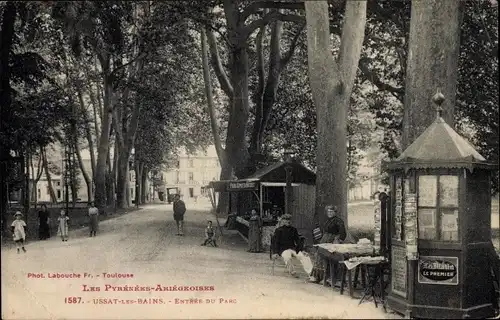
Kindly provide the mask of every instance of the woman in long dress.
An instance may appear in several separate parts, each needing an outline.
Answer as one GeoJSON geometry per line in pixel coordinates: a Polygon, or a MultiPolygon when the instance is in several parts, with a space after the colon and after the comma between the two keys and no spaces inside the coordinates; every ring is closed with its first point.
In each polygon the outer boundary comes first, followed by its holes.
{"type": "Polygon", "coordinates": [[[249,247],[248,252],[262,252],[261,239],[261,233],[262,221],[256,210],[252,210],[252,215],[249,222],[249,247]]]}
{"type": "Polygon", "coordinates": [[[50,229],[49,225],[50,215],[45,204],[41,204],[41,209],[38,213],[39,223],[39,239],[41,240],[45,240],[49,238],[50,238],[50,229]]]}
{"type": "MultiPolygon", "coordinates": [[[[326,209],[326,214],[328,218],[326,222],[322,226],[323,235],[319,243],[339,243],[345,240],[346,236],[346,232],[345,225],[342,219],[338,215],[338,210],[336,206],[327,205],[325,209],[326,209]]],[[[322,280],[325,276],[325,272],[323,264],[323,260],[316,250],[314,260],[314,264],[313,269],[310,276],[310,281],[314,282],[318,282],[322,280]]]]}

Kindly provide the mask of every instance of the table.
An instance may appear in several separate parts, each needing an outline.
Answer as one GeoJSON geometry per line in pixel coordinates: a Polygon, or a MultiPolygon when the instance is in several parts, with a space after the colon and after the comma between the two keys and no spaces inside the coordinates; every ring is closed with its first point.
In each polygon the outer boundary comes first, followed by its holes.
{"type": "MultiPolygon", "coordinates": [[[[376,307],[378,307],[377,298],[379,299],[383,306],[385,311],[386,304],[385,306],[385,289],[386,285],[384,277],[386,270],[389,270],[389,261],[385,257],[381,256],[375,257],[360,257],[344,261],[345,266],[349,271],[360,266],[365,269],[366,274],[369,276],[368,285],[365,289],[364,293],[359,303],[360,305],[368,295],[372,297],[376,307]],[[379,292],[377,295],[376,289],[378,283],[379,287],[379,292]],[[370,272],[369,268],[373,268],[372,272],[370,272]]],[[[351,298],[352,296],[352,290],[351,292],[351,298]]]]}
{"type": "MultiPolygon", "coordinates": [[[[325,271],[329,270],[332,289],[335,289],[335,281],[337,273],[337,267],[342,265],[343,269],[340,290],[342,295],[343,294],[345,283],[346,268],[343,262],[353,257],[366,256],[372,256],[375,252],[375,247],[370,244],[334,244],[329,243],[325,244],[319,244],[314,246],[317,247],[318,253],[323,259],[323,268],[325,271]]],[[[347,272],[349,279],[349,288],[351,296],[353,296],[352,279],[351,273],[347,272]]],[[[327,277],[325,273],[323,280],[323,285],[327,286],[327,277]]],[[[355,278],[357,278],[357,274],[355,274],[355,278]]]]}

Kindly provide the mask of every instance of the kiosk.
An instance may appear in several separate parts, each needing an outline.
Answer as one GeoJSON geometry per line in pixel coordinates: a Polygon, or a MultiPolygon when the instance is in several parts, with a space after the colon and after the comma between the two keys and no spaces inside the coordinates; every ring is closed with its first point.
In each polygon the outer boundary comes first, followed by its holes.
{"type": "Polygon", "coordinates": [[[488,251],[491,245],[491,208],[490,175],[496,165],[489,163],[476,151],[472,145],[458,134],[442,119],[439,106],[445,98],[439,92],[433,99],[438,106],[437,118],[395,161],[385,164],[390,175],[391,185],[391,264],[392,280],[388,302],[390,308],[410,318],[423,318],[444,319],[493,317],[495,312],[492,303],[492,261],[488,251]]]}
{"type": "Polygon", "coordinates": [[[279,216],[284,213],[286,184],[286,171],[288,167],[291,172],[291,186],[293,194],[293,199],[291,206],[292,223],[300,232],[304,233],[308,241],[312,241],[312,235],[307,234],[312,228],[315,204],[315,184],[316,174],[298,162],[278,162],[260,169],[250,176],[246,178],[238,180],[213,181],[208,185],[216,192],[228,192],[230,196],[230,213],[235,216],[236,228],[243,237],[247,239],[251,209],[259,212],[263,222],[262,241],[264,249],[269,248],[271,235],[274,231],[279,216]]]}

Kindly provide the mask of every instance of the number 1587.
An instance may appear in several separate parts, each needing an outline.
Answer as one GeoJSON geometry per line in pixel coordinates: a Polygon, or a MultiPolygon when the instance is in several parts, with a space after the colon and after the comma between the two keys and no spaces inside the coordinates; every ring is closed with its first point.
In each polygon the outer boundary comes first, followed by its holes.
{"type": "Polygon", "coordinates": [[[65,297],[64,300],[65,303],[70,304],[77,304],[81,303],[81,297],[65,297]]]}

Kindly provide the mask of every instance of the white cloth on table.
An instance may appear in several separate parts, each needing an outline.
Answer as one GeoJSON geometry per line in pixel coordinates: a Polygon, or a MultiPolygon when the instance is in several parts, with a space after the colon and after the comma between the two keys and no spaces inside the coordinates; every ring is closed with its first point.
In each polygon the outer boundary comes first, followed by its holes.
{"type": "Polygon", "coordinates": [[[304,270],[308,275],[312,272],[313,266],[313,265],[309,256],[307,256],[301,251],[297,254],[296,251],[292,249],[287,249],[282,252],[281,256],[283,259],[287,268],[289,271],[293,271],[293,266],[291,261],[293,257],[297,258],[300,262],[304,270]]]}
{"type": "Polygon", "coordinates": [[[345,265],[348,270],[351,270],[361,264],[374,265],[378,264],[382,262],[386,261],[386,258],[382,256],[379,256],[375,257],[358,257],[352,258],[344,262],[345,265]]]}
{"type": "Polygon", "coordinates": [[[326,243],[321,244],[317,244],[313,246],[320,247],[332,253],[350,254],[363,255],[370,255],[374,253],[375,249],[374,245],[368,244],[340,244],[326,243]]]}

